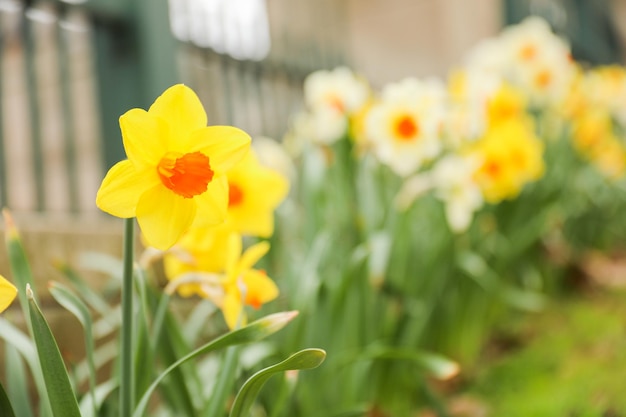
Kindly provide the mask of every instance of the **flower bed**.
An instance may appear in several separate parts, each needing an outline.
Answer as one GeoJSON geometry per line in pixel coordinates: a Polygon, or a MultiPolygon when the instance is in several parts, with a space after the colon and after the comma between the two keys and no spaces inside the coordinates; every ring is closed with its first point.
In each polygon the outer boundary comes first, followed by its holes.
{"type": "MultiPolygon", "coordinates": [[[[125,219],[123,262],[110,258],[92,259],[94,268],[109,275],[109,290],[122,296],[119,304],[85,284],[68,265],[62,269],[70,284],[51,283],[50,294],[78,318],[85,331],[86,359],[68,374],[36,301],[37,289],[17,233],[6,211],[8,255],[27,325],[26,333],[5,320],[0,322],[0,334],[8,343],[8,397],[0,396],[0,410],[8,414],[12,403],[17,415],[33,415],[32,405],[15,394],[28,383],[21,358],[28,364],[38,391],[42,416],[110,415],[139,417],[149,409],[155,415],[243,416],[248,414],[282,416],[409,416],[426,407],[447,415],[434,381],[472,375],[482,348],[496,325],[503,326],[511,313],[541,311],[554,293],[567,285],[567,271],[591,249],[607,253],[624,245],[626,219],[621,213],[625,196],[626,142],[624,138],[626,74],[621,67],[585,68],[571,59],[568,48],[540,19],[532,18],[477,46],[464,66],[452,72],[448,80],[407,78],[374,91],[364,79],[345,67],[311,74],[304,86],[306,109],[295,117],[282,145],[227,126],[208,126],[205,112],[193,90],[181,84],[167,89],[148,110],[132,109],[119,118],[127,159],[116,164],[105,177],[95,202],[104,212],[125,219]],[[145,248],[134,263],[136,217],[145,248]],[[113,375],[103,379],[97,370],[118,357],[113,375]],[[179,298],[188,299],[185,309],[172,308],[179,298]],[[289,327],[267,340],[261,340],[292,322],[289,327]],[[208,354],[223,348],[223,355],[208,354]]],[[[7,305],[15,295],[15,286],[1,281],[7,305]]]]}

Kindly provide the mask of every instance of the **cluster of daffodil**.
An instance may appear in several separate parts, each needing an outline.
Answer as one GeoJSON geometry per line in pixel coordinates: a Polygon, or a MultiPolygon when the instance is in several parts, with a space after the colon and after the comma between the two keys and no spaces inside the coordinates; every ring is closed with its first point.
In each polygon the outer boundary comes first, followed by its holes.
{"type": "Polygon", "coordinates": [[[572,130],[572,139],[577,150],[607,176],[617,179],[623,176],[626,171],[626,143],[623,138],[626,130],[626,105],[623,98],[626,94],[626,70],[622,67],[617,65],[594,68],[579,74],[572,86],[572,90],[566,110],[566,116],[571,120],[572,130]]]}
{"type": "MultiPolygon", "coordinates": [[[[278,297],[278,288],[264,272],[252,268],[269,251],[269,245],[265,240],[242,251],[242,236],[271,237],[274,227],[274,210],[288,193],[288,181],[282,174],[261,164],[250,144],[250,137],[238,128],[223,126],[206,126],[207,120],[202,104],[192,90],[181,84],[167,90],[148,110],[132,109],[119,118],[128,159],[117,164],[107,174],[97,196],[97,204],[104,211],[121,218],[136,217],[148,247],[163,251],[166,274],[171,283],[167,290],[171,293],[177,290],[186,296],[196,295],[209,299],[222,310],[228,326],[233,329],[245,323],[244,305],[258,307],[278,297]]],[[[149,251],[145,259],[154,260],[154,251],[149,251]]]]}
{"type": "Polygon", "coordinates": [[[304,82],[305,109],[295,116],[284,143],[300,170],[288,209],[280,213],[281,239],[288,239],[297,229],[302,240],[286,249],[277,247],[276,266],[297,263],[281,287],[291,305],[300,310],[307,330],[286,340],[284,346],[317,343],[331,353],[324,368],[298,387],[296,409],[306,416],[323,406],[382,415],[407,415],[424,403],[437,407],[423,372],[449,378],[458,371],[454,360],[470,375],[473,363],[496,321],[517,309],[534,312],[546,303],[546,291],[561,285],[565,269],[548,259],[555,241],[578,239],[587,248],[599,240],[578,236],[576,230],[593,229],[598,237],[603,229],[624,230],[623,215],[602,229],[587,217],[606,220],[624,198],[625,119],[626,92],[622,67],[584,69],[572,59],[568,44],[553,33],[545,21],[532,17],[475,46],[462,66],[452,71],[447,81],[434,78],[407,78],[374,91],[365,78],[344,67],[312,73],[304,82]],[[438,354],[442,368],[433,367],[429,359],[438,354]]]}
{"type": "MultiPolygon", "coordinates": [[[[26,396],[15,394],[26,390],[27,384],[19,356],[20,352],[29,364],[38,392],[39,416],[47,417],[143,416],[150,406],[154,413],[210,417],[247,415],[261,387],[272,374],[317,367],[323,360],[326,353],[319,349],[304,349],[254,374],[235,392],[234,385],[242,376],[239,362],[240,344],[257,342],[282,328],[297,315],[296,310],[271,314],[248,323],[245,307],[259,308],[278,296],[278,287],[265,272],[253,267],[270,250],[268,241],[274,230],[274,210],[287,195],[289,184],[282,174],[263,165],[250,145],[251,138],[240,129],[227,126],[207,126],[207,116],[199,99],[191,89],[183,85],[175,85],[164,92],[148,110],[132,109],[120,117],[123,144],[128,158],[114,165],[103,180],[96,199],[97,206],[111,215],[125,219],[124,255],[122,265],[108,258],[104,263],[112,278],[122,274],[121,293],[121,315],[109,306],[110,300],[87,286],[68,265],[61,266],[73,285],[54,283],[49,287],[50,294],[80,321],[84,328],[87,357],[84,362],[90,392],[78,392],[80,377],[72,371],[73,386],[54,338],[35,300],[33,279],[16,229],[7,210],[7,242],[14,280],[23,288],[20,299],[32,339],[9,322],[0,322],[0,336],[8,343],[7,348],[19,360],[6,362],[11,376],[7,392],[0,388],[0,416],[35,416],[35,409],[26,396]],[[213,303],[212,310],[198,300],[189,317],[177,315],[170,309],[171,297],[175,292],[213,303]],[[228,347],[217,370],[209,372],[201,365],[193,370],[182,365],[204,354],[228,347]],[[119,361],[110,380],[98,381],[99,368],[119,355],[119,361]],[[134,262],[136,217],[146,248],[136,266],[134,262]],[[154,264],[161,259],[169,283],[162,292],[154,264]],[[228,329],[210,318],[216,306],[222,311],[228,329]],[[101,314],[100,332],[91,316],[91,310],[101,314]],[[152,392],[161,388],[161,401],[151,404],[152,392]],[[112,345],[104,340],[117,332],[120,338],[112,345]],[[258,243],[244,245],[244,239],[256,239],[258,243]],[[197,330],[185,333],[180,327],[192,327],[197,330]],[[140,301],[140,308],[135,307],[134,300],[140,301]],[[117,390],[118,401],[111,394],[117,390]]],[[[18,289],[0,276],[0,309],[4,309],[16,295],[18,289]]],[[[246,367],[255,366],[266,354],[246,367]]]]}

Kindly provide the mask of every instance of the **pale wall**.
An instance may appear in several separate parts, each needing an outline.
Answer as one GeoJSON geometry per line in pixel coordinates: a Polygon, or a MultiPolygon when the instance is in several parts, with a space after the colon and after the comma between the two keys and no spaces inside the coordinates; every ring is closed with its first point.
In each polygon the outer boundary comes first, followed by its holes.
{"type": "Polygon", "coordinates": [[[444,76],[450,67],[461,62],[465,51],[483,38],[497,34],[501,26],[501,0],[346,0],[348,4],[348,52],[352,67],[365,75],[376,86],[401,79],[407,76],[444,76]]]}

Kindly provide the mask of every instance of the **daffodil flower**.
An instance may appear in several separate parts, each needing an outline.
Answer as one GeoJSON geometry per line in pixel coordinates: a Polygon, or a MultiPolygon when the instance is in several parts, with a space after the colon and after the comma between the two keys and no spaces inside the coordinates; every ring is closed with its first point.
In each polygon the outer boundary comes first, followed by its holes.
{"type": "Polygon", "coordinates": [[[251,269],[269,250],[270,244],[264,241],[251,246],[242,253],[242,243],[240,235],[232,235],[229,241],[229,257],[226,267],[226,278],[224,284],[225,296],[221,306],[224,317],[228,326],[232,329],[245,324],[246,320],[244,306],[248,305],[258,309],[264,304],[278,297],[279,290],[273,281],[268,277],[264,271],[251,269]]]}
{"type": "Polygon", "coordinates": [[[481,188],[486,201],[493,204],[508,199],[514,198],[519,194],[526,183],[539,179],[544,174],[543,149],[543,144],[524,120],[512,120],[497,125],[488,130],[486,134],[476,145],[472,152],[473,156],[481,162],[473,178],[481,188]]]}
{"type": "Polygon", "coordinates": [[[165,253],[164,260],[165,271],[170,282],[166,288],[166,293],[171,294],[176,291],[183,296],[198,295],[209,300],[222,310],[227,325],[232,329],[246,322],[244,306],[258,308],[277,297],[279,292],[277,287],[264,271],[252,269],[254,265],[269,251],[269,244],[265,241],[251,246],[242,253],[242,236],[225,227],[218,227],[210,231],[193,229],[193,233],[188,234],[171,250],[165,253]]]}
{"type": "Polygon", "coordinates": [[[0,312],[1,312],[7,309],[9,305],[13,302],[17,294],[17,290],[15,286],[7,280],[0,274],[0,312]]]}
{"type": "Polygon", "coordinates": [[[250,148],[250,137],[240,129],[227,126],[207,126],[207,116],[199,99],[190,88],[180,84],[167,89],[148,110],[132,109],[119,118],[125,151],[128,159],[117,163],[107,173],[97,194],[96,202],[98,207],[111,215],[122,218],[136,217],[147,242],[158,249],[169,249],[193,225],[214,225],[223,222],[228,208],[228,183],[225,173],[240,160],[250,148]]]}
{"type": "MultiPolygon", "coordinates": [[[[163,264],[166,277],[175,284],[172,288],[176,289],[180,295],[185,297],[196,295],[211,299],[215,303],[219,305],[215,297],[207,297],[206,285],[207,283],[202,274],[207,273],[213,276],[222,274],[225,268],[229,249],[229,238],[234,233],[232,229],[223,224],[215,227],[194,227],[187,232],[174,247],[164,253],[163,258],[163,264]],[[181,277],[186,277],[187,283],[181,282],[181,277]]],[[[211,278],[209,287],[214,287],[214,279],[211,278]]],[[[218,285],[221,285],[221,277],[218,285]]]]}
{"type": "Polygon", "coordinates": [[[263,237],[270,237],[274,230],[274,211],[286,196],[289,188],[289,184],[286,178],[276,171],[261,165],[258,161],[255,153],[251,150],[228,174],[229,194],[228,211],[226,223],[234,230],[242,234],[263,237]]]}

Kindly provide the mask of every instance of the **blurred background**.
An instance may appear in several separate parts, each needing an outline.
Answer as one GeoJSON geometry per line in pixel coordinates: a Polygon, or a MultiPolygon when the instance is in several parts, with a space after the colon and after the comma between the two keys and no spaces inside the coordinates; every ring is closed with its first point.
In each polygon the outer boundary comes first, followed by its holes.
{"type": "Polygon", "coordinates": [[[543,16],[559,34],[569,39],[576,60],[597,64],[622,62],[626,28],[626,1],[616,0],[314,0],[169,0],[92,0],[36,1],[0,0],[0,205],[16,212],[91,215],[95,213],[94,193],[107,168],[123,157],[117,118],[131,107],[146,107],[168,86],[181,81],[195,88],[206,107],[210,124],[233,124],[246,130],[253,136],[264,135],[280,139],[301,102],[301,88],[304,77],[314,70],[347,65],[366,76],[375,88],[407,76],[445,76],[449,70],[463,61],[464,52],[483,38],[495,35],[507,24],[518,22],[531,13],[543,16]]]}
{"type": "MultiPolygon", "coordinates": [[[[626,41],[626,0],[168,0],[0,0],[0,208],[8,207],[16,217],[36,276],[43,283],[59,272],[52,267],[57,260],[74,264],[83,250],[121,255],[122,222],[112,220],[95,207],[95,194],[108,168],[125,157],[118,125],[119,116],[134,107],[147,108],[162,91],[176,83],[186,83],[197,92],[208,113],[209,124],[229,124],[245,129],[253,138],[267,136],[280,140],[289,128],[293,115],[303,108],[303,80],[312,72],[346,65],[367,78],[374,90],[409,76],[445,78],[452,69],[463,64],[467,52],[484,39],[497,35],[508,25],[518,23],[531,14],[542,16],[556,33],[569,41],[574,59],[584,65],[624,64],[626,41]]],[[[75,348],[77,325],[55,325],[62,350],[75,348]]],[[[0,251],[0,274],[9,270],[4,249],[0,251]]],[[[590,328],[600,320],[589,318],[590,328]]]]}

